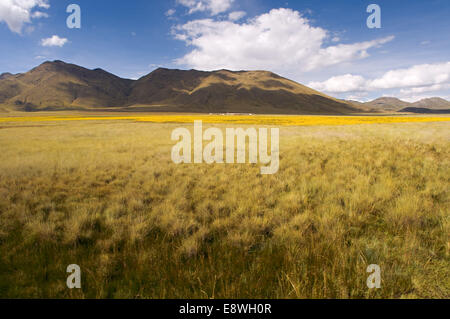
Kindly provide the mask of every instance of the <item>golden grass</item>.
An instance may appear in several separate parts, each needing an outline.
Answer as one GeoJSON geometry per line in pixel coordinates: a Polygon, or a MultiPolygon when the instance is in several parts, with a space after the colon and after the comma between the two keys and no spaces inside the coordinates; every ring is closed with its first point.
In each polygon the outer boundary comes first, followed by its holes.
{"type": "MultiPolygon", "coordinates": [[[[115,121],[54,121],[29,124],[3,121],[0,129],[0,297],[83,298],[425,298],[446,298],[450,297],[449,220],[450,135],[449,122],[332,126],[282,127],[280,131],[280,171],[274,176],[261,176],[259,165],[174,165],[170,158],[171,147],[170,132],[180,124],[115,121]],[[75,263],[82,268],[82,290],[66,289],[66,266],[75,263]],[[382,267],[382,289],[370,290],[366,288],[367,266],[374,263],[382,267]]],[[[170,120],[188,121],[186,116],[172,116],[170,120]]],[[[150,116],[145,118],[167,120],[167,116],[150,116]]],[[[242,117],[246,120],[260,120],[267,117],[242,117]]],[[[330,120],[317,117],[300,117],[322,121],[330,120]]]]}

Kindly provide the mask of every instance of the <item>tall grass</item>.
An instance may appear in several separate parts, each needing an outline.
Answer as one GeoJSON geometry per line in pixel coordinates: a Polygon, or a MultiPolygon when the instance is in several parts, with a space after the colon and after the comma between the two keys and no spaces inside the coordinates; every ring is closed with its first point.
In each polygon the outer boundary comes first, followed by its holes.
{"type": "Polygon", "coordinates": [[[345,126],[283,127],[280,132],[280,171],[274,176],[261,176],[259,165],[176,165],[171,162],[170,132],[179,125],[171,124],[92,121],[88,122],[5,123],[0,131],[0,297],[69,298],[430,298],[450,297],[449,222],[450,132],[448,123],[381,124],[345,126]],[[76,263],[82,268],[82,290],[69,290],[66,286],[66,266],[76,263]],[[379,264],[382,271],[382,289],[369,290],[366,285],[368,264],[379,264]]]}

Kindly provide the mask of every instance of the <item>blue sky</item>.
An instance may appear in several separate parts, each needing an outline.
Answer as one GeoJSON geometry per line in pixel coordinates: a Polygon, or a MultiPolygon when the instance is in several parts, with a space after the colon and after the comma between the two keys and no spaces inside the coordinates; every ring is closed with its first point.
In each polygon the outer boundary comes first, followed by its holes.
{"type": "Polygon", "coordinates": [[[99,67],[125,78],[138,78],[158,67],[211,70],[224,68],[236,70],[245,69],[262,69],[269,70],[338,97],[367,100],[381,96],[395,96],[411,101],[426,97],[437,96],[450,99],[450,0],[374,0],[370,1],[354,0],[339,1],[331,0],[278,1],[272,0],[178,0],[158,1],[138,0],[130,1],[84,0],[28,0],[28,6],[17,0],[0,0],[0,72],[22,73],[47,60],[61,60],[91,68],[99,67]],[[368,29],[366,22],[368,15],[366,8],[371,2],[381,6],[382,29],[368,29]],[[81,29],[68,29],[66,8],[73,2],[81,7],[81,29]]]}

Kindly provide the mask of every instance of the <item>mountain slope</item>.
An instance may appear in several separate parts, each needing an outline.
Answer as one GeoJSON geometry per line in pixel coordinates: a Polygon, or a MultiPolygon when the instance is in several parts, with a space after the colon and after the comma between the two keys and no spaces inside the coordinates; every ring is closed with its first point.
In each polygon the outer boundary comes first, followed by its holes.
{"type": "Polygon", "coordinates": [[[420,101],[414,103],[413,102],[411,106],[417,108],[425,108],[433,110],[446,110],[450,109],[450,102],[445,100],[444,99],[435,97],[436,98],[432,98],[424,99],[420,101]]]}
{"type": "Polygon", "coordinates": [[[20,109],[30,110],[75,108],[109,106],[120,106],[126,103],[127,97],[129,93],[131,81],[122,79],[100,69],[90,70],[74,65],[58,61],[54,62],[47,62],[26,73],[11,77],[8,77],[0,82],[0,102],[8,102],[20,109]]]}
{"type": "Polygon", "coordinates": [[[411,104],[407,102],[401,100],[397,98],[389,97],[384,97],[365,103],[365,106],[376,111],[389,111],[387,112],[397,111],[403,108],[409,107],[411,104]]]}
{"type": "Polygon", "coordinates": [[[218,113],[226,112],[241,113],[320,114],[345,114],[362,112],[359,108],[267,71],[243,71],[235,72],[224,70],[211,72],[158,69],[136,81],[123,79],[100,69],[90,70],[79,66],[58,61],[44,63],[26,73],[16,75],[4,74],[0,80],[0,104],[12,106],[19,110],[29,111],[102,108],[106,110],[119,108],[123,110],[139,110],[218,113]]]}
{"type": "Polygon", "coordinates": [[[4,73],[0,74],[0,80],[1,80],[9,78],[13,76],[11,73],[5,72],[7,73],[4,73]]]}
{"type": "Polygon", "coordinates": [[[322,114],[327,113],[332,114],[357,112],[361,111],[340,101],[292,81],[288,80],[270,72],[262,71],[245,71],[235,72],[224,70],[211,72],[158,69],[140,79],[133,86],[129,101],[132,106],[140,104],[160,106],[178,110],[203,112],[290,113],[322,114]]]}
{"type": "Polygon", "coordinates": [[[398,111],[400,112],[405,113],[429,114],[450,114],[450,109],[438,109],[422,108],[412,107],[408,107],[398,111]]]}
{"type": "Polygon", "coordinates": [[[23,91],[24,87],[25,86],[18,81],[17,82],[16,76],[11,75],[5,76],[3,74],[1,79],[0,77],[0,104],[5,103],[10,99],[18,95],[23,91]]]}
{"type": "Polygon", "coordinates": [[[363,105],[375,111],[388,112],[399,112],[422,113],[434,113],[438,114],[443,112],[434,112],[441,110],[448,111],[450,108],[450,102],[444,99],[440,98],[432,98],[424,99],[414,103],[405,102],[397,98],[389,97],[384,97],[368,102],[364,103],[363,105]]]}

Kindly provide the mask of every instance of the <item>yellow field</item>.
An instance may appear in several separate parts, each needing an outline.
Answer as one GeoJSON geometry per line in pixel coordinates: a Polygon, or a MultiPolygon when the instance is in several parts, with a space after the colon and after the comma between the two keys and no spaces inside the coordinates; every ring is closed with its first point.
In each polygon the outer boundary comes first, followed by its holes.
{"type": "Polygon", "coordinates": [[[138,115],[116,116],[112,115],[86,116],[50,116],[8,117],[0,118],[0,123],[25,122],[44,122],[67,121],[126,121],[161,123],[191,123],[198,119],[205,123],[214,124],[224,123],[250,125],[292,126],[336,125],[375,124],[400,123],[412,123],[443,122],[450,121],[450,117],[440,116],[261,116],[257,115],[253,116],[247,115],[190,115],[162,115],[157,114],[153,115],[138,115]]]}
{"type": "Polygon", "coordinates": [[[50,114],[45,116],[0,119],[0,298],[382,298],[448,298],[450,294],[450,186],[450,124],[445,117],[370,117],[245,116],[154,115],[118,117],[50,114]],[[171,132],[183,122],[190,129],[194,120],[227,122],[207,125],[226,129],[236,123],[280,125],[280,171],[274,175],[261,175],[259,164],[174,164],[171,159],[171,132]],[[82,269],[82,289],[68,290],[66,267],[74,262],[82,269]],[[371,263],[381,266],[382,289],[369,290],[366,284],[367,268],[371,263]],[[338,125],[352,123],[381,123],[374,125],[338,125]]]}

